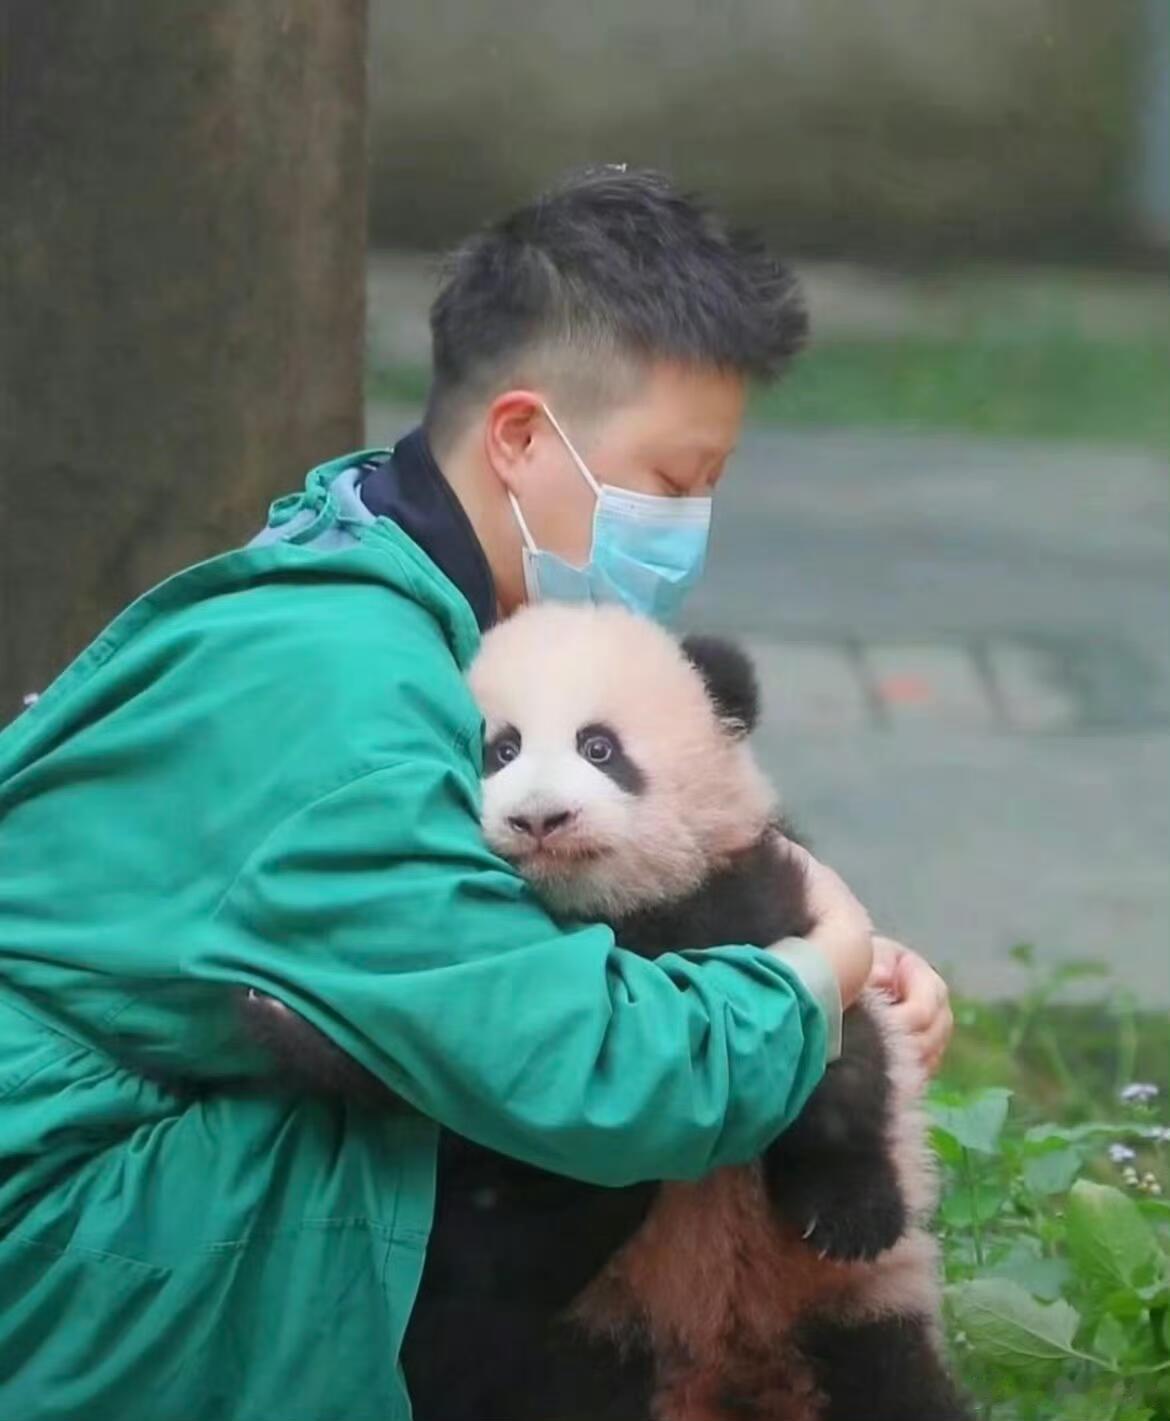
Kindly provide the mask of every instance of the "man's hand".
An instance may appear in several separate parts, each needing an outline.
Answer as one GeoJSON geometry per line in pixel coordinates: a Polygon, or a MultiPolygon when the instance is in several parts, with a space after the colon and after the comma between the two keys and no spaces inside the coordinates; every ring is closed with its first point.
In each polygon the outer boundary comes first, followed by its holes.
{"type": "Polygon", "coordinates": [[[875,935],[873,967],[867,985],[885,990],[895,1000],[894,1015],[913,1043],[924,1071],[929,1075],[937,1071],[952,1033],[954,1022],[947,985],[939,974],[919,955],[892,939],[875,935]]]}

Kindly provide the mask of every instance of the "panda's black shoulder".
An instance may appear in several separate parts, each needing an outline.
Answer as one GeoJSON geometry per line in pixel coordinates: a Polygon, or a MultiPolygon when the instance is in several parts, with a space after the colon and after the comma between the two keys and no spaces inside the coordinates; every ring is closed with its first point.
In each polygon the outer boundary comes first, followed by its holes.
{"type": "Polygon", "coordinates": [[[780,833],[792,838],[787,825],[770,825],[758,839],[722,864],[713,867],[700,884],[683,898],[638,911],[613,924],[619,944],[652,957],[663,952],[697,950],[730,944],[766,946],[788,936],[802,936],[813,926],[807,907],[803,870],[784,850],[780,833]]]}

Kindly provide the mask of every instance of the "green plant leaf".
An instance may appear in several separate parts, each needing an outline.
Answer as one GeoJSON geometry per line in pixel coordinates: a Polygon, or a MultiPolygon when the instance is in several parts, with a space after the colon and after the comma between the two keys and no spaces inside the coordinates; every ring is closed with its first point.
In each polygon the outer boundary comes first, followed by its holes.
{"type": "Polygon", "coordinates": [[[1024,1133],[1023,1139],[1029,1144],[1056,1141],[1070,1144],[1092,1141],[1098,1138],[1115,1139],[1121,1137],[1132,1137],[1135,1133],[1134,1121],[1118,1121],[1112,1122],[1097,1121],[1074,1126],[1061,1126],[1049,1121],[1029,1127],[1024,1133]]]}
{"type": "Polygon", "coordinates": [[[1006,1121],[1012,1090],[993,1086],[966,1097],[938,1095],[928,1102],[928,1111],[936,1129],[966,1148],[984,1154],[996,1154],[1000,1134],[1006,1121]]]}
{"type": "Polygon", "coordinates": [[[1070,1358],[1081,1358],[1072,1343],[1080,1323],[1080,1315],[1064,1299],[1048,1304],[1038,1302],[1018,1284],[1007,1279],[984,1278],[953,1285],[947,1289],[947,1297],[955,1320],[977,1351],[985,1358],[1005,1366],[1025,1369],[1070,1358]]]}
{"type": "Polygon", "coordinates": [[[1066,1192],[1076,1178],[1084,1164],[1084,1150],[1051,1138],[1027,1149],[1022,1165],[1021,1176],[1026,1187],[1034,1194],[1046,1195],[1066,1192]]]}
{"type": "Polygon", "coordinates": [[[977,1184],[973,1191],[961,1185],[946,1195],[939,1209],[939,1216],[945,1225],[952,1228],[966,1228],[976,1221],[987,1223],[998,1215],[1007,1199],[1007,1189],[997,1182],[987,1181],[977,1184]]]}
{"type": "Polygon", "coordinates": [[[955,1138],[941,1128],[933,1127],[931,1131],[931,1144],[939,1159],[946,1165],[956,1170],[961,1166],[963,1158],[963,1147],[955,1138]]]}
{"type": "Polygon", "coordinates": [[[1052,980],[1054,984],[1089,977],[1099,977],[1108,976],[1110,969],[1101,961],[1093,959],[1073,959],[1062,962],[1052,970],[1052,980]]]}
{"type": "Polygon", "coordinates": [[[1157,1224],[1170,1224],[1170,1200],[1163,1198],[1143,1198],[1136,1201],[1137,1206],[1143,1215],[1157,1224]]]}
{"type": "Polygon", "coordinates": [[[1024,1287],[1032,1296],[1046,1302],[1055,1300],[1060,1297],[1071,1275],[1071,1270],[1066,1258],[1046,1258],[1027,1254],[1022,1250],[1015,1251],[988,1271],[991,1276],[1009,1279],[1024,1287]]]}
{"type": "Polygon", "coordinates": [[[1118,1285],[1149,1300],[1156,1296],[1167,1275],[1166,1259],[1159,1248],[1155,1234],[1131,1198],[1112,1186],[1081,1179],[1070,1190],[1066,1207],[1067,1248],[1079,1273],[1088,1280],[1114,1288],[1118,1285]]]}
{"type": "Polygon", "coordinates": [[[1116,1365],[1121,1363],[1131,1348],[1131,1336],[1119,1319],[1112,1314],[1105,1314],[1094,1333],[1093,1350],[1097,1353],[1116,1365]]]}
{"type": "Polygon", "coordinates": [[[1111,1313],[1119,1319],[1133,1323],[1145,1315],[1144,1289],[1136,1289],[1126,1286],[1116,1286],[1110,1289],[1098,1292],[1095,1299],[1097,1309],[1102,1313],[1111,1313]]]}

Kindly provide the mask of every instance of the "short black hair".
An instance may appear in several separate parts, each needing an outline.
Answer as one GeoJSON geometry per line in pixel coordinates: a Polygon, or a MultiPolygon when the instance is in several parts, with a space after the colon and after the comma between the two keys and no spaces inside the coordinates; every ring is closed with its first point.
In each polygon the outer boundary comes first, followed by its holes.
{"type": "Polygon", "coordinates": [[[732,228],[697,197],[679,191],[659,172],[606,165],[572,173],[536,200],[471,237],[450,256],[431,314],[433,377],[426,422],[432,431],[451,422],[464,401],[490,396],[491,387],[518,374],[527,355],[557,350],[586,357],[595,372],[611,369],[615,360],[666,360],[738,374],[755,382],[773,379],[804,342],[809,322],[796,278],[757,235],[732,228]]]}

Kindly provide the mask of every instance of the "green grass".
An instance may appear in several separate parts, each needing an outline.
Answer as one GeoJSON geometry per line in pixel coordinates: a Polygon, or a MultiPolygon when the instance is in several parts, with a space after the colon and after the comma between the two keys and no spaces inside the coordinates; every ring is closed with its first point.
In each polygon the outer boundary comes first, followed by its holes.
{"type": "Polygon", "coordinates": [[[973,1091],[993,1086],[1011,1087],[1019,1113],[1030,1122],[1045,1119],[1071,1125],[1108,1113],[1121,1087],[1131,1080],[1170,1081],[1170,1030],[1165,1012],[1132,1012],[1114,1000],[1088,1006],[1047,1006],[1033,1025],[1015,1045],[1019,1007],[959,1000],[955,1007],[956,1031],[940,1081],[945,1088],[973,1091]]]}
{"type": "Polygon", "coordinates": [[[1062,1006],[1056,1001],[1072,977],[1106,976],[1096,966],[1043,969],[1027,946],[1014,954],[1029,974],[1029,985],[1016,1002],[1001,1004],[957,1003],[957,1031],[942,1077],[931,1091],[934,1142],[943,1172],[943,1199],[935,1227],[942,1243],[951,1351],[982,1421],[1170,1421],[1170,1222],[1167,1111],[1170,1076],[1170,1032],[1165,1013],[1139,1012],[1132,997],[1104,980],[1101,997],[1088,1006],[1062,1006]],[[1127,1101],[1122,1088],[1134,1081],[1150,1083],[1153,1099],[1127,1101]]]}
{"type": "Polygon", "coordinates": [[[430,375],[428,366],[403,363],[389,366],[374,367],[367,370],[365,386],[367,400],[411,407],[422,407],[429,387],[430,375]]]}
{"type": "MultiPolygon", "coordinates": [[[[1068,333],[1036,334],[1018,338],[995,333],[968,338],[915,336],[883,341],[835,338],[810,347],[779,385],[754,397],[750,411],[757,420],[799,427],[872,428],[960,432],[989,436],[1099,442],[1165,449],[1170,441],[1170,343],[1150,336],[1109,340],[1068,333]]],[[[425,366],[401,365],[370,370],[366,390],[369,398],[418,407],[425,397],[429,376],[425,366]]]]}
{"type": "Polygon", "coordinates": [[[1005,336],[977,336],[967,340],[918,336],[885,341],[841,339],[810,348],[778,386],[757,396],[751,409],[758,419],[799,426],[870,427],[963,431],[979,435],[1130,444],[1163,449],[1170,440],[1170,342],[1154,339],[1106,340],[1056,333],[1016,339],[1005,336]]]}

